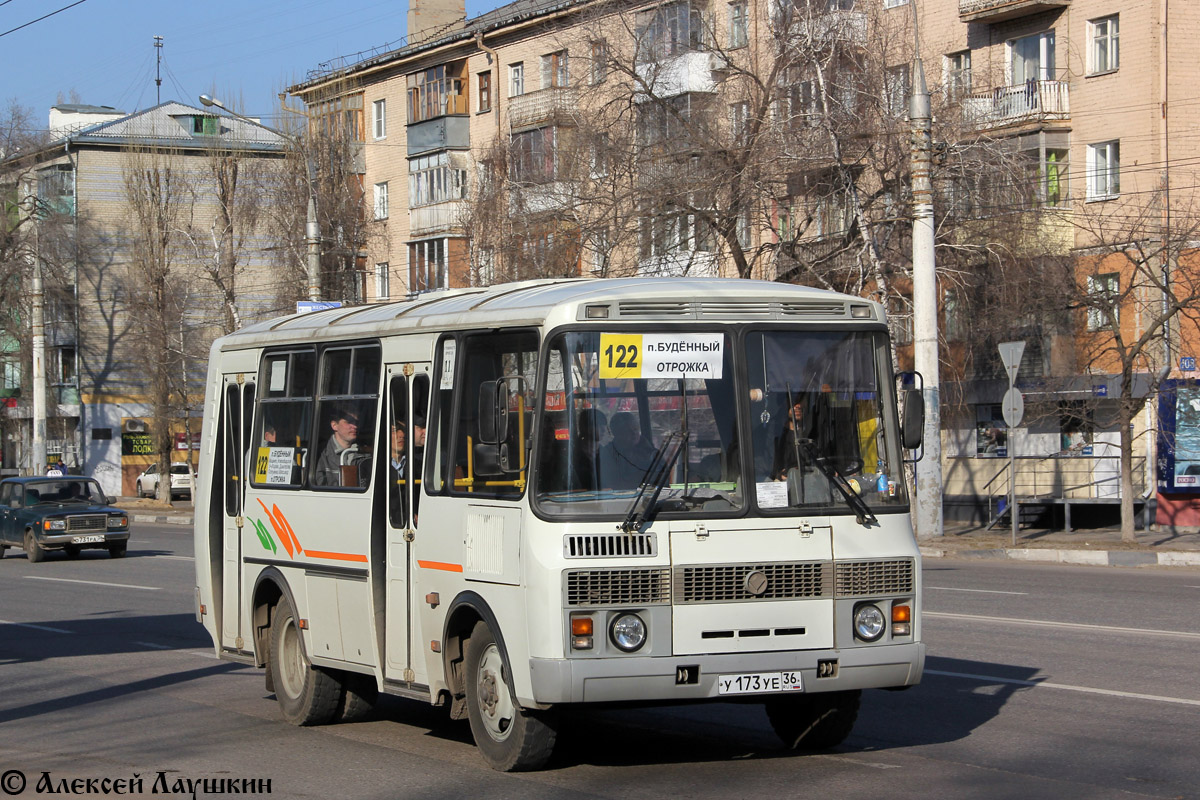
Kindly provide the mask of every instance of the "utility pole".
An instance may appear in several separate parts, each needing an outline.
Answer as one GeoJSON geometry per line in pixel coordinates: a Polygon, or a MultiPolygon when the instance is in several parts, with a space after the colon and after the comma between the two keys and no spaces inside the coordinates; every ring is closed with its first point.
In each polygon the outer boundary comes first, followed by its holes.
{"type": "Polygon", "coordinates": [[[163,44],[163,37],[157,35],[153,37],[154,39],[154,46],[156,49],[156,105],[161,103],[161,56],[163,44]]]}
{"type": "Polygon", "coordinates": [[[35,252],[33,258],[31,288],[32,379],[33,405],[32,434],[32,475],[41,475],[47,466],[47,391],[45,361],[46,343],[45,339],[44,298],[40,244],[39,223],[36,216],[40,211],[35,204],[34,211],[35,252]]]}
{"type": "Polygon", "coordinates": [[[941,451],[940,440],[940,395],[938,345],[938,316],[932,183],[931,104],[923,69],[914,7],[914,40],[916,47],[913,65],[913,91],[910,99],[912,200],[913,220],[912,242],[913,254],[914,363],[916,371],[922,374],[926,415],[923,440],[923,457],[916,463],[916,531],[919,538],[943,536],[941,451]]]}

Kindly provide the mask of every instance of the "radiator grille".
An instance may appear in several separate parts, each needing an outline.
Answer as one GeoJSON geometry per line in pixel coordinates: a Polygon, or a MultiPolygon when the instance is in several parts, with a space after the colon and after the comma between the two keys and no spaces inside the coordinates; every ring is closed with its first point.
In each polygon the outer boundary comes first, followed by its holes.
{"type": "Polygon", "coordinates": [[[619,303],[618,312],[620,317],[652,317],[656,318],[665,317],[693,317],[694,313],[691,302],[660,301],[623,301],[619,303]]]}
{"type": "Polygon", "coordinates": [[[897,559],[884,561],[836,562],[836,592],[838,597],[855,597],[885,595],[912,594],[914,586],[914,562],[910,559],[897,559]]]}
{"type": "Polygon", "coordinates": [[[818,317],[822,318],[846,316],[846,304],[841,302],[815,301],[785,302],[780,304],[780,314],[784,317],[818,317]]]}
{"type": "Polygon", "coordinates": [[[564,557],[569,558],[634,557],[651,557],[657,555],[657,538],[655,533],[636,534],[573,534],[564,536],[564,557]]]}
{"type": "Polygon", "coordinates": [[[107,515],[78,515],[78,516],[68,516],[66,530],[70,532],[97,531],[105,531],[107,528],[107,515]]]}
{"type": "Polygon", "coordinates": [[[743,301],[702,301],[698,304],[700,317],[717,317],[722,318],[733,317],[745,319],[752,318],[770,318],[774,316],[772,303],[768,301],[759,302],[743,301]]]}
{"type": "Polygon", "coordinates": [[[831,596],[831,571],[827,562],[810,562],[761,565],[741,564],[675,567],[673,600],[677,604],[767,600],[807,599],[831,596]],[[759,570],[766,578],[765,586],[759,594],[753,594],[747,586],[747,576],[759,570]]]}
{"type": "Polygon", "coordinates": [[[643,605],[666,604],[670,601],[670,572],[668,568],[652,568],[648,569],[615,569],[571,571],[567,573],[567,606],[643,605]]]}

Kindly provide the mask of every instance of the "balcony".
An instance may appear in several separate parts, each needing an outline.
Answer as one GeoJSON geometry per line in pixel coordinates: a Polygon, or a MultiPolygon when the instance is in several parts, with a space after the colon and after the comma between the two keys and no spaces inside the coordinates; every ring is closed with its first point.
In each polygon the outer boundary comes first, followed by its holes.
{"type": "Polygon", "coordinates": [[[510,128],[517,129],[564,123],[573,119],[578,105],[577,90],[573,87],[552,87],[509,98],[508,103],[508,116],[510,128]]]}
{"type": "Polygon", "coordinates": [[[469,118],[460,116],[446,116],[411,125],[407,129],[407,155],[413,156],[432,151],[446,149],[470,149],[469,118]]]}
{"type": "Polygon", "coordinates": [[[707,251],[689,250],[681,250],[667,254],[641,259],[638,264],[638,277],[719,277],[719,270],[715,254],[707,251]]]}
{"type": "Polygon", "coordinates": [[[440,233],[461,232],[467,212],[467,202],[460,200],[454,200],[410,209],[410,235],[414,238],[424,237],[440,233]]]}
{"type": "Polygon", "coordinates": [[[965,125],[979,129],[987,129],[1032,122],[1070,119],[1069,84],[1064,81],[1037,81],[1031,80],[1021,85],[1000,87],[988,91],[974,92],[963,98],[962,108],[965,125]]]}
{"type": "Polygon", "coordinates": [[[539,184],[531,184],[512,188],[509,199],[509,212],[515,216],[550,214],[557,214],[577,206],[579,201],[580,187],[575,181],[556,180],[539,184]]]}
{"type": "Polygon", "coordinates": [[[794,28],[787,36],[788,40],[795,43],[809,42],[816,46],[828,43],[838,43],[862,46],[867,43],[867,20],[866,13],[862,11],[832,11],[795,21],[794,28]]]}
{"type": "Polygon", "coordinates": [[[980,22],[995,23],[1054,9],[1064,8],[1070,5],[1070,0],[959,0],[959,17],[962,22],[980,22]]]}
{"type": "MultiPolygon", "coordinates": [[[[638,78],[647,86],[654,97],[665,98],[690,93],[711,93],[716,91],[716,82],[713,77],[713,72],[722,70],[725,66],[708,51],[699,50],[686,52],[657,61],[644,62],[637,65],[638,78]]],[[[645,102],[651,98],[646,94],[638,93],[635,97],[635,102],[645,102]]]]}

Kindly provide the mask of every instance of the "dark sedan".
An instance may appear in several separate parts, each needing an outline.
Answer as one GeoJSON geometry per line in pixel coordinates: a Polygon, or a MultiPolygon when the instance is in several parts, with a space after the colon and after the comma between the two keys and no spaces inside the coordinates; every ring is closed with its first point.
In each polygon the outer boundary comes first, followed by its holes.
{"type": "Polygon", "coordinates": [[[69,558],[77,558],[84,548],[107,549],[111,558],[125,557],[129,537],[128,516],[124,511],[109,505],[108,500],[97,482],[93,479],[74,477],[29,477],[0,480],[0,558],[9,546],[22,547],[31,562],[41,562],[49,550],[63,550],[69,558]]]}

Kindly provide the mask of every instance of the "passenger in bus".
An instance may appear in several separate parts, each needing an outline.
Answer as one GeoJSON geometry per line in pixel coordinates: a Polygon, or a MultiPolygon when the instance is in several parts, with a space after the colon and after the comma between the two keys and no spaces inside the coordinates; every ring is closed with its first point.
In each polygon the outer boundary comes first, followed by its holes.
{"type": "Polygon", "coordinates": [[[600,461],[604,483],[608,487],[622,489],[637,488],[655,458],[655,448],[643,438],[637,416],[628,411],[615,413],[609,423],[612,440],[600,449],[600,461]]]}
{"type": "Polygon", "coordinates": [[[585,408],[579,412],[576,425],[576,435],[572,444],[570,489],[577,491],[592,491],[601,488],[598,482],[600,475],[600,442],[607,424],[604,414],[597,409],[585,408]]]}
{"type": "Polygon", "coordinates": [[[277,440],[277,431],[274,423],[267,421],[269,422],[264,422],[263,433],[263,446],[274,446],[277,440]]]}
{"type": "Polygon", "coordinates": [[[787,421],[781,434],[776,438],[773,463],[770,474],[772,479],[778,481],[786,481],[789,470],[801,466],[810,467],[803,448],[797,446],[797,436],[801,440],[811,440],[811,435],[805,414],[805,400],[797,395],[789,412],[787,421]]]}
{"type": "Polygon", "coordinates": [[[390,439],[390,456],[388,485],[391,512],[393,523],[399,524],[401,520],[406,519],[407,515],[403,506],[404,500],[404,494],[401,490],[401,482],[404,476],[405,460],[406,427],[404,421],[396,421],[392,423],[390,439]]]}
{"type": "Polygon", "coordinates": [[[358,429],[358,417],[350,408],[341,407],[335,410],[330,420],[332,433],[316,464],[313,479],[314,486],[342,486],[341,466],[348,450],[355,448],[353,452],[357,452],[356,440],[358,429]]]}

